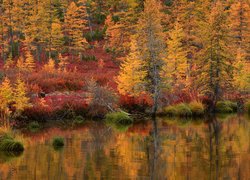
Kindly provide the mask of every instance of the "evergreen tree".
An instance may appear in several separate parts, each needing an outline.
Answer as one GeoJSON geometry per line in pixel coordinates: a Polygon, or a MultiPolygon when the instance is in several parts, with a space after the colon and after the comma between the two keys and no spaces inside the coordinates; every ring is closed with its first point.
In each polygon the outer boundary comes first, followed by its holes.
{"type": "Polygon", "coordinates": [[[222,2],[218,1],[213,3],[211,11],[209,14],[207,14],[205,19],[200,19],[200,38],[202,42],[203,49],[200,51],[200,55],[198,65],[199,70],[197,70],[197,84],[202,94],[206,95],[210,98],[211,102],[209,109],[213,112],[217,102],[223,94],[223,90],[227,89],[231,85],[232,81],[232,62],[229,47],[228,48],[229,40],[228,27],[226,21],[226,14],[225,9],[222,2]]]}

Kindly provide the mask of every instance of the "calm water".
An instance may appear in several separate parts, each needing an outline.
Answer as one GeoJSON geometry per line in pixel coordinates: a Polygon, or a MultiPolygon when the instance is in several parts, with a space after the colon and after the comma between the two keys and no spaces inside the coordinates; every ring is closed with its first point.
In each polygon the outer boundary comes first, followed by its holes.
{"type": "Polygon", "coordinates": [[[34,135],[26,135],[28,140],[25,152],[19,157],[11,158],[1,154],[0,157],[0,179],[11,179],[15,180],[22,179],[26,180],[33,179],[43,180],[48,179],[54,180],[67,179],[157,179],[188,179],[192,180],[219,179],[237,179],[246,180],[250,179],[250,123],[249,118],[244,117],[230,116],[232,117],[210,119],[210,121],[205,123],[201,121],[194,122],[177,120],[158,119],[157,123],[150,122],[125,128],[117,127],[110,127],[104,124],[98,123],[90,123],[73,130],[48,129],[34,135]],[[51,146],[51,138],[57,135],[66,137],[66,146],[61,150],[54,150],[51,146]]]}

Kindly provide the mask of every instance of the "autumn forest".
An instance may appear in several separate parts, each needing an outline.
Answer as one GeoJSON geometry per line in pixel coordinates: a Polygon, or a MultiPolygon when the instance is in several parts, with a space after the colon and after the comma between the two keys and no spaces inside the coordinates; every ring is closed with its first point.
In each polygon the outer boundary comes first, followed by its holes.
{"type": "MultiPolygon", "coordinates": [[[[188,142],[188,138],[171,131],[177,128],[177,132],[182,133],[183,122],[190,137],[194,138],[191,132],[202,134],[202,142],[206,143],[205,134],[200,128],[208,127],[211,134],[218,139],[220,131],[226,136],[230,136],[221,129],[229,122],[233,122],[232,129],[237,129],[235,123],[243,118],[247,125],[241,128],[242,133],[240,137],[248,142],[248,159],[250,150],[249,135],[245,134],[250,128],[249,120],[250,110],[250,0],[244,0],[0,0],[0,165],[3,152],[15,152],[19,156],[25,150],[34,148],[34,139],[51,139],[55,150],[66,148],[60,153],[65,153],[69,147],[69,137],[80,136],[82,128],[86,138],[90,137],[92,143],[99,143],[99,137],[111,130],[107,128],[103,133],[106,126],[115,131],[109,137],[117,139],[124,137],[119,144],[128,143],[127,146],[146,147],[153,152],[147,160],[149,167],[136,167],[139,172],[126,172],[128,178],[149,177],[153,179],[161,179],[160,174],[171,179],[183,179],[176,174],[172,174],[164,169],[160,172],[155,172],[160,164],[155,164],[157,151],[169,151],[165,144],[165,136],[176,136],[177,140],[188,142]],[[145,143],[130,144],[131,133],[145,143]],[[230,120],[219,120],[222,116],[230,120]],[[143,168],[147,174],[140,173],[143,168]],[[161,128],[157,134],[159,123],[161,128]],[[63,133],[62,128],[68,130],[63,133]],[[48,138],[47,134],[53,132],[48,138]],[[80,129],[75,132],[75,127],[80,129]],[[92,132],[95,127],[97,132],[92,132]]],[[[71,175],[80,179],[105,178],[122,178],[111,169],[111,174],[102,172],[97,176],[91,176],[89,173],[83,177],[78,175],[94,164],[93,153],[100,153],[98,149],[86,147],[91,157],[86,157],[83,169],[71,175]]],[[[218,169],[223,164],[216,164],[215,169],[210,171],[211,179],[217,179],[223,176],[218,169]]],[[[127,156],[133,149],[127,149],[124,162],[119,162],[121,167],[131,160],[127,156]]],[[[60,177],[54,172],[57,179],[70,178],[67,173],[60,177]]],[[[45,148],[46,142],[41,141],[41,150],[51,152],[45,148]]],[[[103,145],[104,154],[110,160],[107,151],[107,146],[103,145]]],[[[215,147],[219,148],[219,140],[214,138],[215,147]]],[[[246,162],[236,167],[250,167],[246,162]]],[[[197,139],[190,143],[198,148],[197,139]]],[[[165,156],[161,161],[173,162],[165,156]]],[[[184,173],[181,169],[175,168],[174,172],[184,173]]],[[[242,149],[237,149],[238,154],[242,155],[242,149]]],[[[58,159],[72,155],[68,153],[58,159]]],[[[12,176],[19,180],[22,176],[12,176]]],[[[73,142],[77,144],[77,139],[73,138],[73,142]]],[[[248,174],[242,174],[243,180],[248,174]]],[[[81,138],[83,145],[86,139],[81,138]]],[[[109,142],[108,147],[115,145],[109,142]]],[[[216,149],[215,157],[220,150],[216,149]]],[[[211,150],[203,153],[213,153],[211,150]]],[[[94,172],[99,171],[96,166],[94,172]]],[[[10,157],[4,154],[5,159],[10,157]]],[[[185,167],[186,172],[189,168],[185,167]]]]}

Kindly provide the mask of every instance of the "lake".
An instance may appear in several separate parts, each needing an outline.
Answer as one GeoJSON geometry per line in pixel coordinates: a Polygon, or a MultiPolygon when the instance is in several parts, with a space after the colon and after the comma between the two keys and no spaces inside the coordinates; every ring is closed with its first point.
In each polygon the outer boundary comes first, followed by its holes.
{"type": "Polygon", "coordinates": [[[231,116],[211,118],[204,120],[193,120],[193,121],[181,119],[177,120],[166,118],[158,118],[156,122],[149,121],[128,127],[121,127],[111,126],[98,122],[89,122],[82,126],[72,129],[49,128],[33,134],[23,134],[27,139],[26,148],[22,155],[15,157],[10,157],[0,153],[0,179],[27,180],[43,180],[48,179],[52,180],[75,179],[153,179],[159,180],[164,179],[188,179],[192,180],[221,179],[236,179],[247,180],[250,176],[250,122],[249,117],[243,116],[231,115],[231,116]],[[65,137],[65,147],[56,151],[51,144],[51,139],[55,136],[61,136],[65,137]]]}

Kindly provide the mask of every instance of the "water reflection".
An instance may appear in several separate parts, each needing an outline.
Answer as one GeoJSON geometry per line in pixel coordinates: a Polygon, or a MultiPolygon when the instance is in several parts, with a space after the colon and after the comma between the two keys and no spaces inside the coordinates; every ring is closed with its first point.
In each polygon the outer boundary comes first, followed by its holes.
{"type": "Polygon", "coordinates": [[[120,128],[98,123],[91,123],[74,130],[62,130],[54,128],[31,136],[29,135],[30,142],[23,154],[18,157],[14,156],[2,156],[0,153],[0,179],[56,179],[54,180],[64,179],[160,179],[248,179],[250,176],[250,121],[245,117],[211,117],[202,122],[198,121],[194,122],[185,120],[157,119],[157,121],[151,121],[145,124],[139,124],[129,127],[126,132],[120,128]],[[66,137],[66,146],[61,150],[55,151],[51,145],[51,138],[56,135],[60,135],[66,137]]]}

